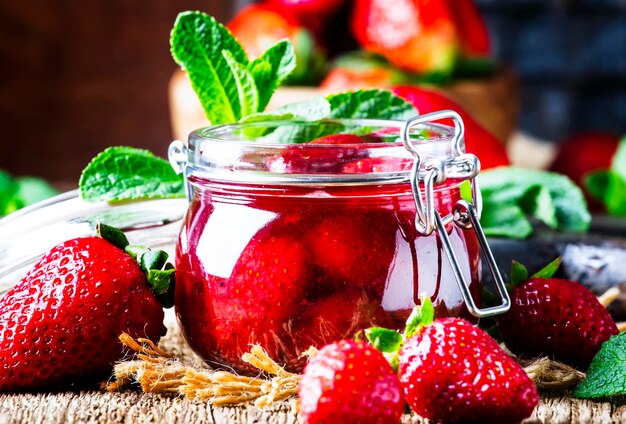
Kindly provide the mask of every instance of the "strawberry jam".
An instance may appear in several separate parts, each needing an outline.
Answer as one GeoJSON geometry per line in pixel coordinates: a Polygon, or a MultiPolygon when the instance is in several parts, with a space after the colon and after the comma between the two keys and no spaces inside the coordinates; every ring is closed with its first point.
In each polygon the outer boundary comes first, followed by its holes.
{"type": "MultiPolygon", "coordinates": [[[[211,365],[232,367],[241,372],[255,372],[240,357],[254,344],[259,344],[276,360],[291,370],[300,371],[304,364],[303,353],[311,346],[320,347],[332,341],[351,337],[359,331],[375,325],[401,329],[412,308],[426,295],[432,299],[438,316],[460,316],[470,318],[437,232],[422,237],[415,228],[416,208],[410,184],[406,179],[412,164],[411,156],[398,142],[388,141],[355,143],[354,137],[347,137],[349,146],[333,141],[332,146],[308,144],[267,145],[228,140],[222,133],[213,137],[196,131],[190,139],[190,165],[187,171],[190,203],[177,246],[176,314],[188,344],[211,365]],[[276,163],[283,163],[302,153],[294,166],[276,172],[276,163]]],[[[475,233],[450,223],[446,229],[474,298],[478,301],[480,258],[475,233]]],[[[435,186],[434,205],[442,216],[449,214],[460,195],[460,180],[451,180],[435,186]]],[[[416,143],[424,143],[426,152],[434,157],[447,155],[447,127],[434,127],[424,141],[416,135],[416,143]]]]}

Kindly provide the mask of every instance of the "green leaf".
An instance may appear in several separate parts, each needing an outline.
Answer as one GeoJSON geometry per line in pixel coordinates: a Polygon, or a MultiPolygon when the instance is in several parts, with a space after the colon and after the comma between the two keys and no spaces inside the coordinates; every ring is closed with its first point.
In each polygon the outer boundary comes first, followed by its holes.
{"type": "Polygon", "coordinates": [[[329,117],[331,113],[331,105],[329,101],[323,97],[318,97],[307,100],[288,104],[272,111],[246,118],[244,121],[248,121],[250,119],[257,119],[261,117],[266,117],[270,120],[280,119],[280,117],[287,115],[291,115],[292,118],[308,121],[314,121],[323,119],[329,117]]]}
{"type": "Polygon", "coordinates": [[[0,171],[0,216],[6,215],[25,206],[18,195],[19,187],[18,183],[6,172],[0,171]]]}
{"type": "Polygon", "coordinates": [[[616,152],[613,157],[611,165],[611,169],[619,175],[623,179],[621,180],[626,180],[626,136],[621,139],[616,152]]]}
{"type": "Polygon", "coordinates": [[[535,218],[544,223],[550,228],[554,229],[558,228],[558,220],[556,214],[556,209],[550,193],[547,187],[538,185],[533,186],[529,186],[525,193],[519,200],[518,204],[526,214],[535,218]]]}
{"type": "Polygon", "coordinates": [[[626,178],[613,169],[609,173],[609,178],[604,200],[607,211],[612,215],[621,216],[626,216],[626,178]]]}
{"type": "Polygon", "coordinates": [[[90,201],[116,201],[140,199],[181,197],[185,196],[183,177],[175,172],[167,161],[156,156],[146,150],[129,147],[118,146],[109,148],[95,157],[82,172],[79,183],[79,188],[82,199],[90,201]]]}
{"type": "Polygon", "coordinates": [[[300,29],[295,35],[293,39],[296,61],[295,67],[285,80],[285,85],[296,85],[301,86],[305,85],[315,86],[320,82],[325,72],[326,62],[326,55],[324,51],[317,46],[317,42],[308,30],[300,29]]]}
{"type": "Polygon", "coordinates": [[[589,193],[595,198],[600,201],[604,202],[606,198],[607,190],[608,192],[609,181],[612,176],[610,171],[606,170],[600,170],[588,174],[584,176],[583,183],[589,193]]]}
{"type": "Polygon", "coordinates": [[[524,215],[532,216],[549,226],[564,231],[583,232],[588,230],[590,223],[590,215],[581,191],[569,178],[552,172],[512,167],[502,167],[485,171],[478,176],[484,203],[482,222],[485,234],[521,238],[531,235],[532,227],[524,215]]]}
{"type": "Polygon", "coordinates": [[[528,279],[528,271],[526,267],[519,262],[514,260],[512,263],[511,272],[511,282],[510,282],[513,287],[524,281],[528,279]]]}
{"type": "Polygon", "coordinates": [[[411,337],[418,332],[421,327],[428,325],[434,321],[434,308],[430,299],[426,297],[422,299],[421,304],[414,308],[407,320],[404,334],[406,339],[411,337]]]}
{"type": "Polygon", "coordinates": [[[293,46],[287,39],[279,42],[267,50],[259,57],[250,63],[248,67],[259,93],[259,99],[257,112],[263,111],[269,102],[273,94],[280,84],[286,79],[296,66],[296,58],[293,46]]]}
{"type": "Polygon", "coordinates": [[[32,177],[20,177],[15,180],[18,186],[16,195],[20,198],[24,206],[30,205],[49,198],[58,194],[59,192],[51,185],[46,181],[40,178],[32,177]]]}
{"type": "Polygon", "coordinates": [[[520,239],[526,238],[532,234],[533,229],[531,224],[520,207],[516,205],[508,205],[496,202],[490,202],[483,194],[483,209],[480,221],[485,235],[495,237],[504,237],[520,239]]]}
{"type": "Polygon", "coordinates": [[[605,398],[626,395],[626,333],[621,333],[612,337],[602,345],[601,349],[592,361],[588,370],[586,378],[574,391],[573,396],[580,398],[605,398]]]}
{"type": "Polygon", "coordinates": [[[172,268],[162,270],[157,270],[153,269],[147,272],[147,281],[155,295],[164,308],[171,308],[174,304],[175,282],[175,270],[172,268]]]}
{"type": "Polygon", "coordinates": [[[246,116],[258,112],[259,96],[252,74],[246,67],[234,59],[231,52],[227,51],[222,51],[223,54],[229,67],[234,76],[234,78],[236,85],[240,108],[241,106],[240,116],[246,116]]]}
{"type": "Polygon", "coordinates": [[[367,338],[374,347],[380,351],[386,353],[393,353],[398,352],[403,343],[403,339],[402,335],[396,331],[384,328],[376,327],[365,329],[365,334],[367,338]]]}
{"type": "Polygon", "coordinates": [[[375,90],[362,90],[331,95],[326,98],[330,103],[331,109],[330,118],[349,118],[354,119],[365,118],[404,120],[416,115],[417,112],[413,105],[401,98],[386,90],[375,90]]]}
{"type": "Polygon", "coordinates": [[[130,244],[126,236],[122,231],[117,228],[105,224],[97,221],[95,230],[97,235],[102,238],[108,241],[112,244],[120,249],[124,250],[130,244]]]}
{"type": "Polygon", "coordinates": [[[166,252],[161,250],[157,250],[147,249],[144,253],[139,256],[139,263],[142,268],[146,273],[152,270],[163,270],[168,261],[169,256],[166,252]]]}
{"type": "Polygon", "coordinates": [[[235,75],[228,64],[223,51],[229,52],[233,60],[245,66],[248,64],[248,59],[242,47],[226,28],[212,17],[201,12],[188,11],[179,14],[176,20],[170,36],[171,52],[174,59],[188,74],[193,88],[197,95],[210,123],[214,125],[234,122],[240,119],[242,115],[242,109],[235,75]]]}
{"type": "Polygon", "coordinates": [[[551,278],[556,272],[560,266],[562,262],[562,257],[558,257],[543,268],[532,275],[532,278],[551,278]]]}

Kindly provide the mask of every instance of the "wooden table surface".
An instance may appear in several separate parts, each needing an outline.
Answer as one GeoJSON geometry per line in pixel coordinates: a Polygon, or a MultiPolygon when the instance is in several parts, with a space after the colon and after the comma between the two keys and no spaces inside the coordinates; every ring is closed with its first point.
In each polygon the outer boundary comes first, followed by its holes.
{"type": "MultiPolygon", "coordinates": [[[[127,391],[112,393],[95,390],[79,390],[53,393],[0,394],[0,424],[27,423],[237,423],[261,423],[284,424],[302,422],[295,409],[295,402],[282,402],[264,410],[248,405],[228,407],[213,407],[206,403],[187,400],[181,397],[143,393],[139,391],[127,391]]],[[[533,414],[525,423],[597,423],[626,422],[626,407],[604,403],[572,399],[562,394],[543,393],[539,405],[533,414]]],[[[185,343],[172,312],[168,311],[166,318],[168,333],[160,343],[163,348],[179,357],[183,363],[193,364],[197,359],[185,343]]],[[[428,422],[417,416],[405,414],[402,423],[421,423],[428,422]]]]}

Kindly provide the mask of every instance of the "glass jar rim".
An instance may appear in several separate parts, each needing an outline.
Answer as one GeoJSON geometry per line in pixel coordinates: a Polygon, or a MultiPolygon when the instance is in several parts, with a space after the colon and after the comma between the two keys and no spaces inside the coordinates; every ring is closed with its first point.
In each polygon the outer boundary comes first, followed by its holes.
{"type": "MultiPolygon", "coordinates": [[[[414,157],[404,146],[400,137],[405,121],[374,119],[325,119],[314,121],[291,119],[280,119],[227,124],[201,128],[191,133],[185,151],[185,167],[188,175],[194,175],[217,181],[268,184],[305,184],[309,185],[350,184],[382,184],[408,182],[414,157]],[[379,161],[387,159],[398,162],[398,167],[389,162],[386,167],[360,172],[344,172],[326,169],[322,166],[316,168],[315,157],[331,150],[338,159],[338,165],[347,165],[351,159],[374,158],[379,161]],[[306,143],[317,135],[344,134],[356,133],[363,138],[365,142],[340,144],[328,143],[306,143]],[[302,154],[302,160],[309,159],[312,166],[307,169],[300,169],[280,161],[284,154],[302,154]],[[275,164],[267,165],[274,158],[278,158],[275,164]],[[307,135],[309,140],[298,139],[307,135]],[[355,156],[354,150],[361,152],[355,156]]],[[[411,141],[425,160],[434,159],[440,161],[452,160],[456,155],[453,146],[454,128],[444,124],[428,123],[413,126],[408,133],[411,141]]]]}

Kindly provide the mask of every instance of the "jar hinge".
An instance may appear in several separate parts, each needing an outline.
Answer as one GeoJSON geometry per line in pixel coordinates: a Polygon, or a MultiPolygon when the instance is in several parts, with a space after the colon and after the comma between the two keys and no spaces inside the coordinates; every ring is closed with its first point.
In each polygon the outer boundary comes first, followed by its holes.
{"type": "Polygon", "coordinates": [[[510,298],[479,221],[480,214],[482,210],[482,199],[476,177],[480,170],[480,163],[475,155],[463,153],[464,125],[461,116],[456,112],[447,110],[414,117],[407,120],[402,127],[401,137],[404,147],[415,157],[411,173],[411,184],[416,210],[415,227],[419,233],[426,236],[437,230],[468,310],[476,317],[486,317],[506,312],[510,307],[510,298]],[[464,229],[473,229],[477,237],[481,251],[492,275],[501,299],[501,304],[481,309],[477,306],[471,294],[470,287],[462,272],[445,227],[450,222],[464,229]],[[412,143],[410,135],[413,126],[442,119],[452,119],[455,128],[452,140],[452,149],[455,156],[450,160],[430,160],[425,163],[422,171],[422,158],[417,146],[412,143]],[[435,208],[434,195],[434,184],[442,184],[449,177],[470,180],[472,203],[462,200],[458,201],[450,214],[442,217],[435,208]],[[423,183],[424,190],[423,199],[420,183],[423,183]]]}
{"type": "Polygon", "coordinates": [[[188,175],[188,148],[181,140],[173,140],[168,147],[168,158],[172,167],[177,174],[183,174],[185,185],[185,192],[187,200],[190,201],[190,185],[188,175]]]}

